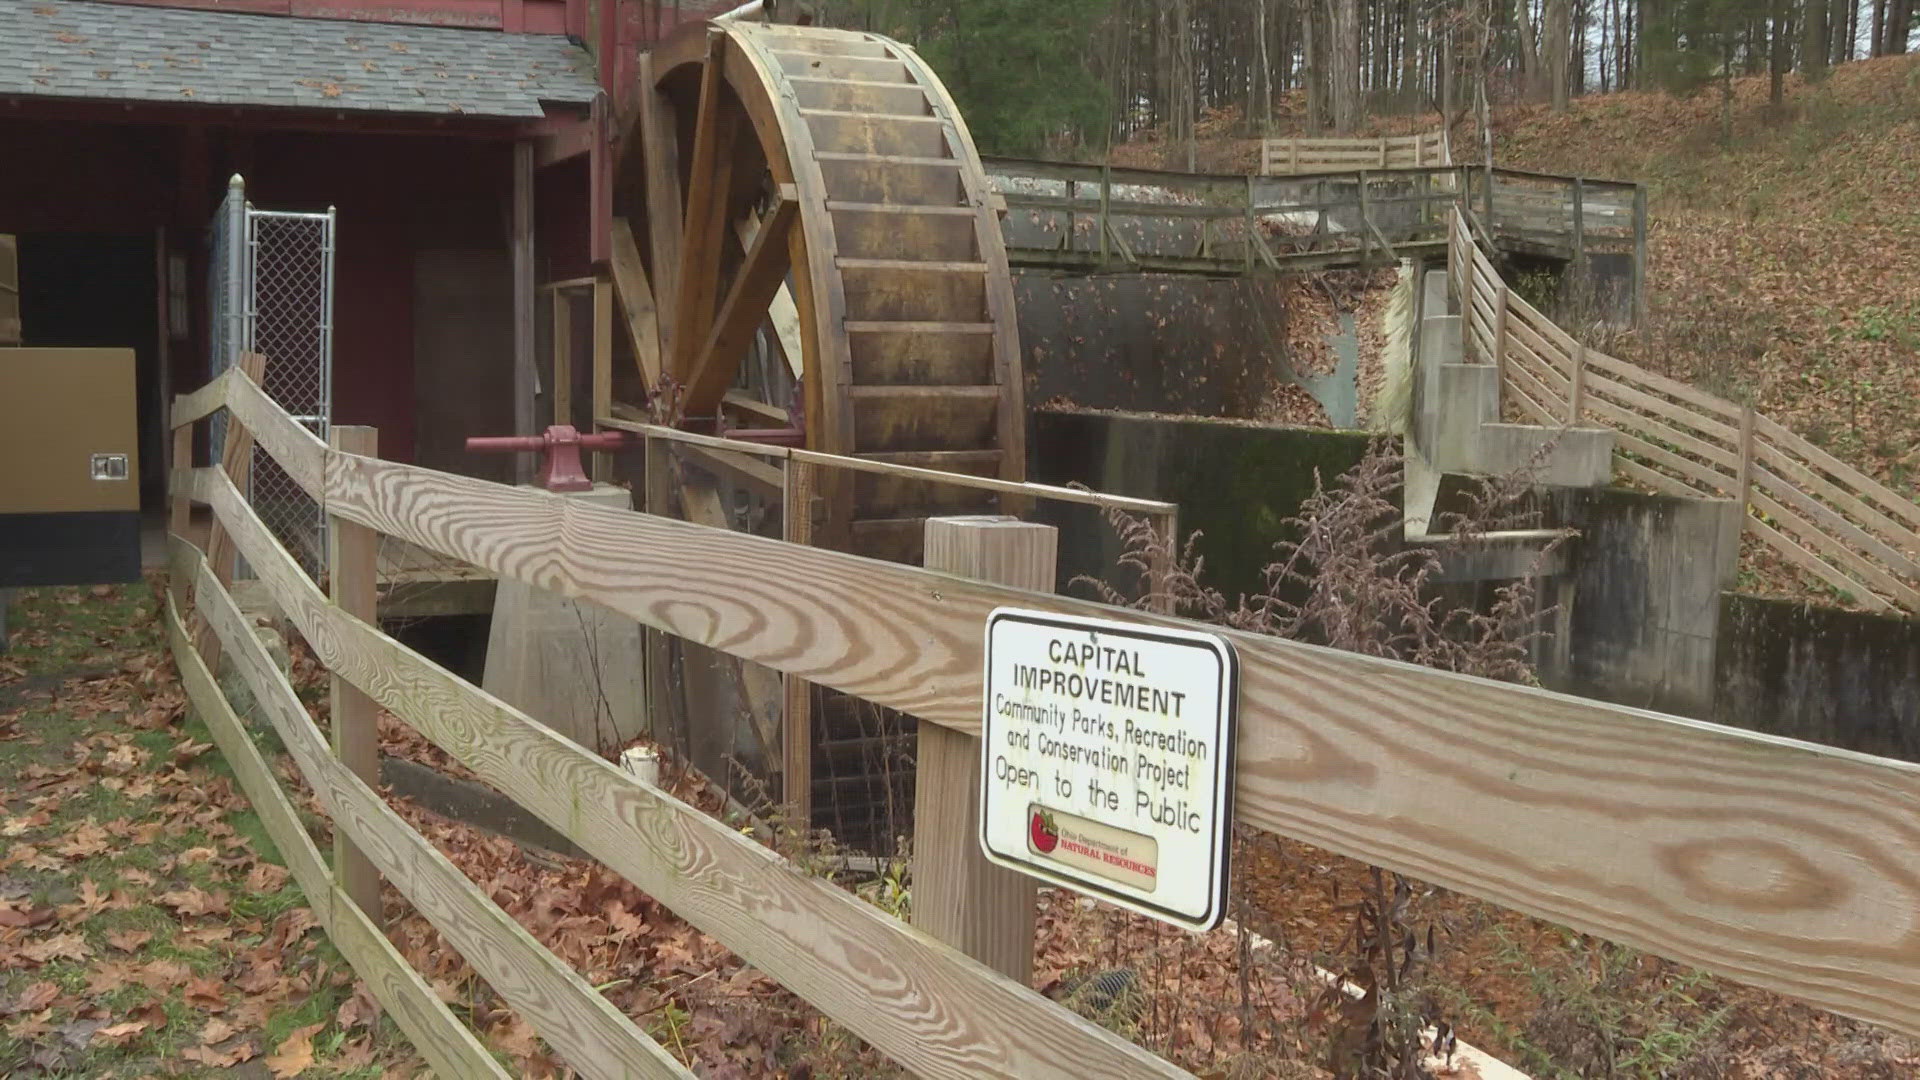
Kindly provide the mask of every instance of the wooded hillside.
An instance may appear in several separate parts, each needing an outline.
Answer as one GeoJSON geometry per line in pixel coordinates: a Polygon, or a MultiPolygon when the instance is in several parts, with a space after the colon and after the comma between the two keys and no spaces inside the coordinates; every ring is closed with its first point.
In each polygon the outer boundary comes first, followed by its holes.
{"type": "Polygon", "coordinates": [[[1817,80],[1833,65],[1864,57],[1903,54],[1914,46],[1916,0],[1338,0],[817,0],[823,22],[884,32],[915,44],[944,76],[985,151],[995,153],[1095,154],[1148,130],[1162,130],[1193,165],[1195,132],[1209,113],[1233,113],[1244,120],[1244,135],[1300,130],[1354,131],[1371,115],[1440,111],[1453,123],[1506,102],[1540,102],[1564,109],[1574,96],[1627,89],[1692,91],[1718,78],[1768,75],[1776,103],[1791,72],[1817,80]]]}

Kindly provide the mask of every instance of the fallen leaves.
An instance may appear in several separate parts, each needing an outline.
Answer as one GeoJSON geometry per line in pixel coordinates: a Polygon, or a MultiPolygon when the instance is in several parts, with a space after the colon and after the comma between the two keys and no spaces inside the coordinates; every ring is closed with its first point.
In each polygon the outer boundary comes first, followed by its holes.
{"type": "Polygon", "coordinates": [[[320,1023],[296,1029],[264,1061],[274,1077],[284,1079],[297,1076],[314,1064],[312,1037],[326,1025],[320,1023]]]}
{"type": "Polygon", "coordinates": [[[195,917],[228,914],[230,903],[228,895],[224,890],[210,893],[196,886],[161,893],[154,900],[159,904],[172,908],[183,917],[195,917]]]}

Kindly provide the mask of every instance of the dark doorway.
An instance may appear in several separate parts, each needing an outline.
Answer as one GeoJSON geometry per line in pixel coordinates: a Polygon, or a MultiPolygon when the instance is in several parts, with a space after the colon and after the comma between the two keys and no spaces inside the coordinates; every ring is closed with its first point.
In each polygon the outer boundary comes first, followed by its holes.
{"type": "Polygon", "coordinates": [[[23,345],[43,347],[115,347],[136,351],[141,504],[148,511],[164,505],[166,482],[166,448],[163,440],[164,408],[160,387],[158,348],[158,293],[155,240],[153,236],[106,236],[71,234],[26,234],[18,237],[18,251],[23,345]]]}

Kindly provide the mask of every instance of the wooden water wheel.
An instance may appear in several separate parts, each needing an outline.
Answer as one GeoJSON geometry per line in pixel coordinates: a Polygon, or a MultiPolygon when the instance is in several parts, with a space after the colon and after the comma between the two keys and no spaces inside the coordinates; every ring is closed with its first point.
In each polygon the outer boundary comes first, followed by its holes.
{"type": "MultiPolygon", "coordinates": [[[[964,122],[938,79],[910,48],[878,35],[812,27],[719,21],[683,27],[642,61],[642,143],[617,187],[630,220],[645,219],[663,348],[647,378],[655,416],[687,427],[787,429],[787,438],[810,449],[944,471],[1020,479],[1024,476],[1024,413],[1012,290],[994,197],[964,122]]],[[[829,483],[817,542],[875,557],[917,562],[925,516],[992,509],[993,498],[968,489],[856,473],[829,483]]]]}
{"type": "MultiPolygon", "coordinates": [[[[717,19],[684,27],[641,58],[637,116],[626,128],[616,178],[615,276],[650,415],[658,421],[892,464],[1016,480],[1024,478],[1024,409],[1014,306],[998,206],[964,123],[938,79],[909,48],[875,34],[717,19]]],[[[648,667],[678,672],[687,716],[728,716],[730,698],[754,723],[765,764],[780,762],[783,795],[854,846],[884,851],[905,824],[900,808],[912,803],[911,720],[832,694],[674,642],[648,667]]],[[[821,468],[807,518],[811,542],[877,558],[918,563],[926,516],[996,510],[992,493],[901,476],[821,468]]],[[[693,449],[659,495],[691,520],[727,528],[766,528],[750,492],[781,484],[781,476],[742,457],[693,449]]],[[[790,535],[797,506],[783,506],[790,535]]],[[[720,727],[706,721],[691,742],[720,727]]]]}

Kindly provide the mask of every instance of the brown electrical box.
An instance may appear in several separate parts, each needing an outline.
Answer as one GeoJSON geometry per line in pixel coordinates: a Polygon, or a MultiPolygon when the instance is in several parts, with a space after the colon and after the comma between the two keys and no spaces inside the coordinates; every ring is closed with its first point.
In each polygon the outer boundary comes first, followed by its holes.
{"type": "Polygon", "coordinates": [[[135,354],[128,348],[0,348],[0,587],[136,581],[141,573],[135,354]]]}

